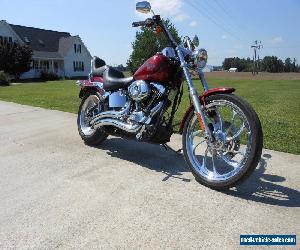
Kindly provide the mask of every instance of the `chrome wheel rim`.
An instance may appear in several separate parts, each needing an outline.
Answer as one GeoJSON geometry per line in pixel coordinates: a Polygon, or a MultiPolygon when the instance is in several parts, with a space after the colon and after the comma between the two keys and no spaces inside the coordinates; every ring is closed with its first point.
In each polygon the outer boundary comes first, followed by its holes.
{"type": "Polygon", "coordinates": [[[92,135],[95,131],[95,129],[90,125],[90,121],[92,117],[98,110],[99,98],[95,95],[90,95],[85,101],[82,106],[80,113],[80,128],[83,134],[88,136],[92,135]]]}
{"type": "Polygon", "coordinates": [[[222,182],[227,181],[235,176],[242,171],[251,151],[252,133],[249,124],[249,122],[241,109],[233,103],[225,100],[215,100],[206,105],[206,119],[211,129],[215,139],[212,143],[206,138],[204,136],[204,132],[200,127],[196,114],[195,113],[188,125],[186,140],[187,153],[194,171],[203,178],[210,182],[222,182]],[[213,113],[213,117],[209,116],[213,113]]]}

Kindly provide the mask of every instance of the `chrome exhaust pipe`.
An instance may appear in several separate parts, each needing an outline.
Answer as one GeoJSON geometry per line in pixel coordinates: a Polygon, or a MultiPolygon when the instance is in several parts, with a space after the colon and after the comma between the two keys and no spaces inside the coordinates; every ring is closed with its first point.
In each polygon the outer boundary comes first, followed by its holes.
{"type": "Polygon", "coordinates": [[[138,123],[134,124],[126,123],[117,119],[105,118],[100,120],[94,125],[94,128],[98,128],[104,126],[113,126],[130,133],[134,133],[138,132],[138,131],[142,126],[143,125],[137,124],[138,123]]]}
{"type": "Polygon", "coordinates": [[[130,133],[137,133],[141,128],[144,122],[148,125],[151,121],[152,117],[158,113],[158,111],[160,111],[163,106],[163,102],[159,102],[156,106],[151,109],[150,114],[147,118],[146,116],[145,119],[142,123],[127,123],[116,118],[121,116],[119,116],[119,114],[124,112],[125,115],[124,109],[123,111],[117,112],[113,111],[109,112],[103,112],[93,119],[95,121],[90,123],[95,127],[93,128],[99,128],[103,126],[113,126],[130,133]],[[109,115],[114,115],[116,116],[106,117],[109,115]],[[103,118],[98,118],[101,117],[103,118]]]}
{"type": "Polygon", "coordinates": [[[107,118],[116,119],[121,117],[129,112],[130,108],[130,103],[127,103],[124,108],[120,111],[106,111],[101,113],[97,115],[92,119],[90,123],[93,125],[97,124],[99,121],[105,118],[107,118]]]}

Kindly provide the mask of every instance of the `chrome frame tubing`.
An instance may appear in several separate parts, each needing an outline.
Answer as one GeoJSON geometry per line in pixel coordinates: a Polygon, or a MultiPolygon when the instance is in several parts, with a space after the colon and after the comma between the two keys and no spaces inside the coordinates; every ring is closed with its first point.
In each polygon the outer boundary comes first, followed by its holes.
{"type": "Polygon", "coordinates": [[[190,95],[192,101],[194,106],[197,113],[200,114],[205,130],[205,134],[209,136],[210,140],[212,137],[211,132],[206,121],[204,112],[200,102],[198,94],[195,87],[193,83],[189,72],[187,66],[187,64],[184,59],[184,52],[182,52],[186,50],[179,45],[176,48],[177,53],[180,60],[183,71],[186,78],[189,89],[190,95]]]}
{"type": "Polygon", "coordinates": [[[198,70],[199,80],[200,78],[204,91],[207,92],[209,90],[208,85],[208,84],[205,78],[204,73],[202,70],[198,70]]]}
{"type": "Polygon", "coordinates": [[[187,36],[185,37],[184,38],[184,42],[186,42],[189,50],[192,51],[192,46],[190,38],[187,36]]]}

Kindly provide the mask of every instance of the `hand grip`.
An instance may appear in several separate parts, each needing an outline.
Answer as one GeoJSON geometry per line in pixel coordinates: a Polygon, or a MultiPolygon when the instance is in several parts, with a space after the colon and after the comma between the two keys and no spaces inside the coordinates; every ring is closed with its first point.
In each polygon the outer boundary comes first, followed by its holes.
{"type": "Polygon", "coordinates": [[[145,25],[145,21],[140,21],[138,22],[134,22],[132,23],[132,27],[137,27],[145,25]]]}
{"type": "Polygon", "coordinates": [[[144,21],[137,22],[133,22],[132,25],[134,27],[144,26],[151,27],[154,23],[153,19],[151,18],[149,18],[144,21]]]}

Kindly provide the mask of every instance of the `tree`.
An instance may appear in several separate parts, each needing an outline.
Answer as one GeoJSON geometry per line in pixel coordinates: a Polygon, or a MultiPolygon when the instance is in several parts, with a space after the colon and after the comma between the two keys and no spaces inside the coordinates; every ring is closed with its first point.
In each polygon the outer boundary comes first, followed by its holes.
{"type": "Polygon", "coordinates": [[[120,71],[126,71],[127,70],[126,67],[123,66],[123,64],[119,64],[121,65],[117,65],[115,68],[120,71]]]}
{"type": "Polygon", "coordinates": [[[284,71],[286,72],[290,72],[294,70],[292,70],[292,66],[291,59],[290,58],[286,58],[284,65],[284,71]]]}
{"type": "Polygon", "coordinates": [[[2,41],[0,41],[0,71],[2,70],[7,73],[19,78],[21,74],[29,70],[30,70],[30,65],[32,57],[32,49],[26,45],[22,45],[18,43],[14,42],[14,43],[2,41]]]}
{"type": "Polygon", "coordinates": [[[294,57],[291,69],[291,72],[297,72],[297,68],[298,68],[296,64],[296,60],[294,57]]]}
{"type": "MultiPolygon", "coordinates": [[[[131,71],[134,72],[149,58],[154,55],[158,52],[163,50],[164,47],[170,46],[169,42],[163,32],[158,34],[151,28],[143,27],[140,31],[136,32],[136,36],[135,40],[132,44],[133,51],[128,60],[127,63],[128,66],[131,71]]],[[[179,44],[181,40],[178,34],[178,32],[174,25],[168,20],[165,20],[166,24],[174,38],[179,44]]]]}
{"type": "Polygon", "coordinates": [[[284,69],[284,64],[281,59],[279,59],[275,56],[266,56],[262,61],[262,70],[265,71],[273,73],[283,72],[285,68],[284,69]]]}
{"type": "Polygon", "coordinates": [[[237,68],[238,71],[251,71],[251,67],[252,63],[250,59],[250,58],[245,59],[241,59],[237,57],[233,57],[235,58],[225,58],[222,65],[225,70],[229,70],[231,68],[237,68]]]}

